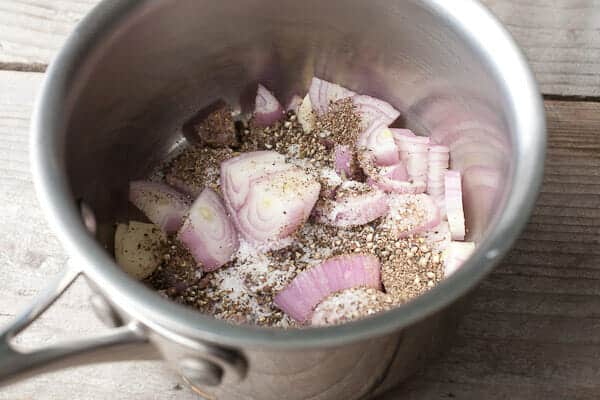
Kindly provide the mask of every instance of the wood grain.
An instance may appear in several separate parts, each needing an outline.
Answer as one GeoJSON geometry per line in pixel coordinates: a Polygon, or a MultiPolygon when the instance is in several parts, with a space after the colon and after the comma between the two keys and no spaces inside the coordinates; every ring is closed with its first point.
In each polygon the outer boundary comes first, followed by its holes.
{"type": "Polygon", "coordinates": [[[457,342],[447,354],[401,388],[389,394],[385,399],[509,399],[513,400],[554,399],[597,399],[600,394],[600,188],[598,184],[600,167],[600,102],[545,101],[549,133],[549,153],[543,187],[533,216],[514,248],[504,261],[482,284],[475,292],[473,305],[460,326],[457,342]]]}
{"type": "MultiPolygon", "coordinates": [[[[600,3],[596,0],[531,0],[483,0],[507,27],[523,50],[530,62],[543,93],[559,95],[600,96],[600,3]]],[[[41,71],[51,60],[77,22],[96,4],[99,0],[0,0],[0,69],[8,69],[41,71]]]]}
{"type": "Polygon", "coordinates": [[[0,2],[0,65],[6,69],[34,70],[44,68],[56,53],[76,24],[99,0],[5,0],[0,2]]]}
{"type": "Polygon", "coordinates": [[[598,45],[600,38],[599,23],[600,8],[597,0],[527,0],[483,0],[505,25],[512,34],[527,56],[544,93],[550,94],[600,96],[600,49],[598,45]]]}

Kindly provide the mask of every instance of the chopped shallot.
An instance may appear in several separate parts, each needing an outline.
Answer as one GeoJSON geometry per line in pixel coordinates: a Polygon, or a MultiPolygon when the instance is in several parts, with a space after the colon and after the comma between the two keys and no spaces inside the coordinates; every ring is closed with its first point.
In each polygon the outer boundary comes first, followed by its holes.
{"type": "Polygon", "coordinates": [[[362,95],[357,95],[351,98],[361,118],[362,131],[359,140],[359,145],[366,143],[366,139],[375,131],[385,128],[395,121],[400,116],[400,112],[388,103],[370,96],[362,95]]]}
{"type": "Polygon", "coordinates": [[[233,254],[237,251],[239,244],[236,231],[229,217],[221,199],[213,190],[206,187],[194,202],[184,223],[178,234],[178,238],[190,251],[195,260],[202,264],[204,271],[213,271],[231,260],[233,254]]]}
{"type": "Polygon", "coordinates": [[[388,166],[396,164],[400,161],[398,148],[394,140],[392,132],[386,127],[381,127],[380,129],[374,130],[367,136],[365,145],[366,149],[372,153],[376,164],[380,166],[388,166]]]}
{"type": "Polygon", "coordinates": [[[254,119],[255,123],[259,126],[268,126],[281,119],[284,111],[282,106],[272,93],[262,85],[259,83],[255,100],[254,119]]]}
{"type": "Polygon", "coordinates": [[[484,231],[490,218],[493,216],[494,206],[497,199],[502,182],[502,173],[500,169],[481,166],[473,166],[462,172],[462,195],[465,208],[469,210],[468,218],[469,234],[469,239],[473,240],[480,237],[484,231]]]}
{"type": "Polygon", "coordinates": [[[417,193],[417,187],[409,181],[409,179],[405,163],[401,162],[391,166],[378,168],[377,173],[368,178],[368,183],[388,193],[409,194],[413,194],[417,193]]]}
{"type": "Polygon", "coordinates": [[[160,227],[164,232],[169,233],[177,231],[181,225],[184,217],[190,207],[191,201],[188,197],[168,185],[162,183],[146,181],[131,181],[129,187],[129,201],[144,213],[149,220],[160,227]]]}
{"type": "Polygon", "coordinates": [[[446,171],[445,176],[445,202],[448,221],[453,240],[464,240],[465,234],[465,221],[463,209],[462,197],[461,176],[458,171],[446,171]]]}
{"type": "Polygon", "coordinates": [[[356,168],[354,165],[353,159],[354,155],[351,146],[345,145],[335,145],[334,150],[334,164],[335,170],[338,174],[347,178],[353,177],[356,173],[356,168]]]}
{"type": "Polygon", "coordinates": [[[365,174],[367,175],[367,183],[372,186],[382,190],[388,193],[409,194],[419,193],[424,191],[424,185],[418,185],[410,181],[405,161],[401,161],[396,164],[385,167],[376,165],[373,154],[367,150],[363,150],[358,153],[358,161],[365,174]]]}
{"type": "Polygon", "coordinates": [[[410,179],[417,188],[417,192],[420,193],[424,192],[426,188],[428,163],[428,156],[429,138],[420,136],[409,136],[395,135],[396,142],[398,146],[401,156],[405,154],[404,159],[406,159],[407,171],[410,179]]]}
{"type": "Polygon", "coordinates": [[[221,164],[221,173],[220,182],[226,204],[232,213],[237,210],[239,210],[246,201],[252,182],[271,173],[284,170],[290,168],[290,164],[287,164],[283,155],[273,151],[256,151],[244,153],[238,156],[225,161],[221,164]]]}
{"type": "Polygon", "coordinates": [[[315,113],[313,112],[311,100],[309,95],[307,94],[302,101],[298,109],[297,116],[298,120],[302,127],[304,132],[307,133],[311,132],[315,128],[316,118],[315,113]]]}
{"type": "MultiPolygon", "coordinates": [[[[139,223],[119,224],[115,237],[115,256],[125,270],[140,280],[149,277],[158,266],[160,275],[181,264],[178,246],[176,257],[162,257],[168,233],[178,232],[176,244],[183,244],[203,271],[195,271],[194,281],[203,281],[201,273],[211,271],[210,285],[203,287],[212,302],[202,309],[218,317],[282,326],[309,324],[316,326],[334,325],[381,312],[409,300],[435,285],[443,275],[451,276],[474,251],[475,242],[463,242],[466,233],[463,201],[468,210],[469,240],[477,239],[490,215],[507,153],[502,139],[488,139],[490,127],[451,110],[425,128],[430,137],[418,136],[409,129],[390,128],[401,114],[388,102],[352,91],[337,84],[313,77],[308,93],[303,97],[294,94],[284,109],[272,93],[259,83],[252,118],[233,114],[232,108],[219,103],[188,122],[193,138],[200,136],[202,148],[227,153],[222,157],[206,157],[206,162],[172,166],[163,177],[167,182],[197,197],[194,201],[165,183],[131,181],[129,199],[157,226],[139,223]],[[265,302],[265,292],[274,295],[273,301],[265,302]],[[219,188],[214,184],[219,171],[219,188]],[[278,151],[251,151],[266,148],[278,151]]],[[[170,281],[161,282],[153,277],[148,281],[170,297],[170,281]]]]}
{"type": "Polygon", "coordinates": [[[380,267],[379,260],[374,255],[357,254],[345,255],[329,258],[319,265],[304,271],[297,275],[288,286],[275,296],[274,302],[279,308],[298,321],[305,322],[309,320],[316,306],[324,299],[332,294],[345,289],[363,287],[370,287],[381,290],[380,267]]]}
{"type": "Polygon", "coordinates": [[[320,188],[320,183],[299,167],[290,165],[287,169],[269,174],[252,181],[246,200],[235,214],[234,220],[241,235],[252,244],[270,246],[294,233],[306,220],[310,214],[319,196],[320,188]]]}
{"type": "MultiPolygon", "coordinates": [[[[405,137],[414,137],[416,136],[410,129],[389,128],[392,133],[395,141],[397,145],[398,145],[401,140],[400,138],[404,136],[405,137]]],[[[406,161],[408,157],[408,152],[405,148],[407,147],[405,146],[401,147],[403,148],[398,147],[399,149],[399,156],[401,160],[406,161]]]]}
{"type": "Polygon", "coordinates": [[[447,247],[444,252],[444,273],[445,277],[448,277],[461,267],[464,262],[470,257],[475,248],[475,244],[472,242],[463,242],[451,241],[447,247]]]}
{"type": "Polygon", "coordinates": [[[382,191],[375,188],[372,188],[365,184],[353,181],[346,181],[337,190],[335,200],[321,200],[317,205],[315,209],[315,213],[317,220],[321,223],[333,226],[342,227],[360,226],[370,222],[384,215],[388,212],[388,202],[387,195],[382,191]]]}
{"type": "Polygon", "coordinates": [[[327,112],[330,102],[334,102],[341,99],[354,96],[356,93],[339,85],[314,77],[313,76],[309,90],[309,94],[313,109],[317,114],[322,115],[327,112]]]}
{"type": "Polygon", "coordinates": [[[442,216],[445,216],[445,184],[444,180],[446,171],[448,170],[449,160],[449,151],[448,147],[439,145],[429,146],[428,161],[427,184],[427,193],[435,199],[436,203],[440,209],[442,216]]]}

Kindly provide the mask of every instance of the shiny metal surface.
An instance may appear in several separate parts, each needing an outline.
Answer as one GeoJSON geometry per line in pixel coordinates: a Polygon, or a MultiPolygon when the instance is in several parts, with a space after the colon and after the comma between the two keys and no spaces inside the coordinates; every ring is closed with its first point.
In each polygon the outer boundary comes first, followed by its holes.
{"type": "Polygon", "coordinates": [[[14,337],[24,330],[61,296],[63,292],[80,276],[80,270],[71,267],[66,269],[62,275],[42,293],[38,296],[34,302],[16,318],[14,322],[0,331],[0,385],[6,384],[38,374],[64,368],[95,362],[112,362],[122,360],[134,360],[155,359],[159,356],[155,348],[151,345],[142,328],[138,323],[132,322],[108,332],[84,339],[50,345],[39,349],[31,350],[20,349],[11,342],[14,337]]]}
{"type": "Polygon", "coordinates": [[[184,378],[193,385],[197,387],[210,386],[216,386],[220,384],[222,380],[223,373],[222,369],[215,364],[203,359],[184,359],[179,362],[179,370],[184,378]]]}
{"type": "Polygon", "coordinates": [[[125,319],[141,324],[149,339],[173,365],[187,356],[211,360],[224,370],[222,385],[205,391],[220,398],[279,399],[284,392],[291,399],[361,398],[388,387],[410,373],[449,339],[463,305],[457,302],[489,272],[514,241],[532,209],[541,180],[545,145],[543,105],[530,71],[507,33],[484,8],[472,0],[373,0],[297,1],[254,0],[229,2],[182,0],[104,1],[83,20],[49,70],[32,123],[32,166],[38,193],[49,220],[70,254],[83,262],[85,274],[92,279],[125,319]],[[470,236],[480,242],[477,251],[461,270],[415,301],[381,315],[338,327],[282,331],[226,324],[168,302],[122,272],[101,245],[110,245],[113,222],[126,217],[126,184],[131,179],[141,177],[165,157],[181,136],[179,126],[199,108],[220,97],[246,108],[257,81],[264,82],[284,101],[294,93],[304,93],[312,74],[387,100],[403,112],[406,125],[451,145],[453,164],[473,184],[464,196],[470,236]],[[95,237],[87,233],[74,199],[82,198],[94,211],[98,227],[95,237]]]}

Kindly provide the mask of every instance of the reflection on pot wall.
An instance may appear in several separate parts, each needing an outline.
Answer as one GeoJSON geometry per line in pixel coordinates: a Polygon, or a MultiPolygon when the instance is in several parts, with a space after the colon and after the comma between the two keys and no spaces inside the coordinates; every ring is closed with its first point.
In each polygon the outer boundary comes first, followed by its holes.
{"type": "MultiPolygon", "coordinates": [[[[437,313],[398,332],[345,346],[322,349],[314,349],[267,351],[259,349],[247,349],[244,353],[248,362],[248,374],[241,383],[225,374],[224,384],[217,388],[198,384],[193,388],[207,399],[243,400],[247,399],[268,400],[319,400],[334,399],[363,400],[382,393],[397,385],[420,368],[429,360],[437,356],[451,343],[460,317],[467,305],[464,297],[445,309],[445,313],[437,313]]],[[[176,368],[182,358],[186,357],[187,350],[155,334],[152,341],[157,344],[165,358],[176,368]]]]}
{"type": "MultiPolygon", "coordinates": [[[[314,349],[265,351],[258,349],[249,349],[244,352],[248,365],[248,373],[242,381],[238,381],[225,373],[223,384],[216,388],[188,381],[200,393],[208,398],[234,400],[254,399],[261,400],[277,400],[284,399],[293,400],[358,399],[363,398],[381,386],[382,382],[391,375],[396,376],[389,369],[394,364],[398,352],[418,356],[418,347],[406,346],[402,335],[394,334],[355,343],[351,346],[341,346],[323,349],[314,349]]],[[[155,335],[153,339],[167,360],[177,369],[180,360],[187,357],[186,349],[155,335]]],[[[401,365],[405,364],[405,360],[401,360],[401,365]]],[[[411,372],[415,364],[411,363],[411,372]]],[[[405,373],[405,369],[397,368],[405,373]]]]}
{"type": "Polygon", "coordinates": [[[510,163],[510,145],[506,125],[501,114],[482,98],[472,93],[458,92],[456,88],[442,88],[438,86],[422,98],[416,101],[405,110],[408,126],[416,126],[416,130],[430,136],[432,142],[450,147],[451,159],[450,168],[462,172],[463,197],[468,231],[467,240],[477,240],[482,237],[501,199],[502,189],[507,186],[510,163]]]}

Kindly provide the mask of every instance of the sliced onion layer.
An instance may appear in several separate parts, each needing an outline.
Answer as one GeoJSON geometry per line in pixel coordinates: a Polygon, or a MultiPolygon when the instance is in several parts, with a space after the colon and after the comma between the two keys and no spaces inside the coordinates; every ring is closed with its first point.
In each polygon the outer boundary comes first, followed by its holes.
{"type": "Polygon", "coordinates": [[[401,162],[398,164],[386,167],[377,168],[376,174],[368,178],[367,182],[371,185],[380,189],[388,193],[407,194],[414,194],[422,190],[418,187],[410,182],[405,164],[401,162]]]}
{"type": "Polygon", "coordinates": [[[239,156],[232,158],[221,163],[221,174],[220,181],[226,205],[230,208],[231,213],[237,211],[246,201],[250,187],[253,181],[274,172],[281,171],[290,168],[290,165],[285,162],[285,157],[274,151],[258,151],[244,153],[239,156]]]}
{"type": "Polygon", "coordinates": [[[300,322],[305,322],[310,319],[316,306],[333,293],[350,288],[367,287],[381,290],[380,267],[379,261],[374,255],[356,254],[350,254],[331,258],[316,266],[297,275],[288,286],[275,296],[274,303],[291,317],[300,322]]]}
{"type": "Polygon", "coordinates": [[[314,77],[313,76],[309,90],[309,96],[313,109],[316,113],[321,115],[325,114],[328,110],[330,103],[345,98],[354,96],[356,93],[339,85],[314,77]]]}
{"type": "Polygon", "coordinates": [[[272,93],[262,85],[259,83],[255,100],[254,119],[257,126],[268,126],[281,119],[284,111],[282,106],[272,93]]]}
{"type": "Polygon", "coordinates": [[[400,163],[399,150],[394,140],[393,133],[386,127],[384,127],[379,129],[372,131],[366,139],[366,149],[372,153],[376,164],[380,166],[388,166],[400,163]]]}
{"type": "Polygon", "coordinates": [[[444,252],[444,274],[446,278],[458,270],[462,265],[470,256],[473,252],[475,248],[475,244],[472,242],[463,242],[451,241],[447,247],[444,252]]]}
{"type": "Polygon", "coordinates": [[[357,144],[362,145],[366,144],[367,138],[375,131],[386,128],[400,116],[400,112],[388,103],[370,96],[362,95],[357,95],[351,98],[361,118],[362,131],[357,144]]]}
{"type": "Polygon", "coordinates": [[[464,240],[465,234],[465,221],[463,208],[462,195],[461,174],[457,171],[446,171],[445,176],[445,197],[446,211],[449,225],[453,240],[464,240]]]}
{"type": "Polygon", "coordinates": [[[388,166],[388,167],[380,167],[381,175],[395,182],[407,182],[409,178],[407,170],[405,165],[401,161],[397,164],[388,166]]]}
{"type": "Polygon", "coordinates": [[[438,145],[429,146],[428,161],[427,184],[427,193],[434,198],[440,210],[442,216],[446,215],[445,208],[445,174],[448,169],[449,161],[449,147],[438,145]]]}
{"type": "Polygon", "coordinates": [[[420,192],[425,191],[427,182],[428,158],[429,138],[420,136],[397,136],[395,138],[401,157],[406,160],[407,170],[410,180],[419,188],[420,192]]]}
{"type": "Polygon", "coordinates": [[[307,133],[311,132],[315,128],[316,118],[313,108],[309,94],[307,94],[302,101],[298,109],[297,116],[298,120],[302,127],[304,132],[307,133]]]}
{"type": "Polygon", "coordinates": [[[433,250],[441,252],[445,250],[451,241],[451,235],[449,226],[447,221],[442,221],[440,224],[428,230],[422,234],[426,244],[433,250]]]}
{"type": "Polygon", "coordinates": [[[405,161],[401,161],[394,165],[383,167],[376,165],[374,158],[371,152],[364,150],[358,153],[358,160],[360,165],[367,177],[367,183],[372,186],[388,193],[409,194],[421,193],[425,191],[425,184],[421,182],[415,183],[409,177],[405,161]]]}
{"type": "Polygon", "coordinates": [[[493,215],[495,205],[502,183],[502,174],[500,169],[478,166],[473,166],[462,172],[462,184],[464,208],[468,210],[467,221],[469,228],[469,239],[474,240],[482,236],[488,224],[488,222],[493,215]]]}
{"type": "Polygon", "coordinates": [[[314,213],[318,222],[327,225],[339,227],[350,227],[363,225],[383,216],[388,212],[388,206],[387,195],[382,191],[362,183],[351,181],[347,181],[337,190],[335,200],[322,200],[318,203],[314,213]]]}
{"type": "Polygon", "coordinates": [[[284,238],[295,232],[306,220],[310,214],[319,196],[320,183],[297,166],[291,166],[287,169],[267,175],[252,182],[246,201],[236,214],[237,227],[244,238],[249,242],[257,245],[264,244],[269,244],[284,238]]]}
{"type": "Polygon", "coordinates": [[[151,222],[159,226],[164,232],[169,233],[176,232],[181,225],[191,203],[191,199],[166,184],[156,182],[142,181],[131,181],[129,187],[129,201],[142,211],[151,222]]]}
{"type": "Polygon", "coordinates": [[[178,238],[188,249],[196,261],[200,263],[205,271],[212,271],[222,266],[231,260],[239,245],[237,233],[221,199],[213,190],[206,187],[194,202],[184,223],[178,234],[178,238]]]}
{"type": "Polygon", "coordinates": [[[316,326],[321,326],[336,325],[367,317],[374,314],[390,309],[394,302],[390,295],[373,288],[361,287],[359,288],[351,288],[332,294],[317,305],[311,317],[311,325],[316,326]]]}
{"type": "Polygon", "coordinates": [[[408,152],[405,148],[407,146],[400,147],[398,143],[402,140],[401,137],[414,137],[416,136],[412,131],[408,129],[390,128],[391,133],[392,132],[394,140],[398,147],[399,152],[399,156],[402,161],[406,161],[408,157],[408,152]]]}
{"type": "Polygon", "coordinates": [[[384,227],[396,233],[400,238],[424,232],[438,225],[441,221],[439,211],[435,202],[431,196],[424,194],[407,194],[403,195],[391,195],[389,199],[389,204],[390,210],[384,222],[384,227]]]}
{"type": "Polygon", "coordinates": [[[353,177],[356,173],[356,167],[353,160],[354,156],[353,149],[348,145],[342,145],[336,144],[334,148],[334,166],[335,170],[340,176],[348,178],[353,177]]]}

